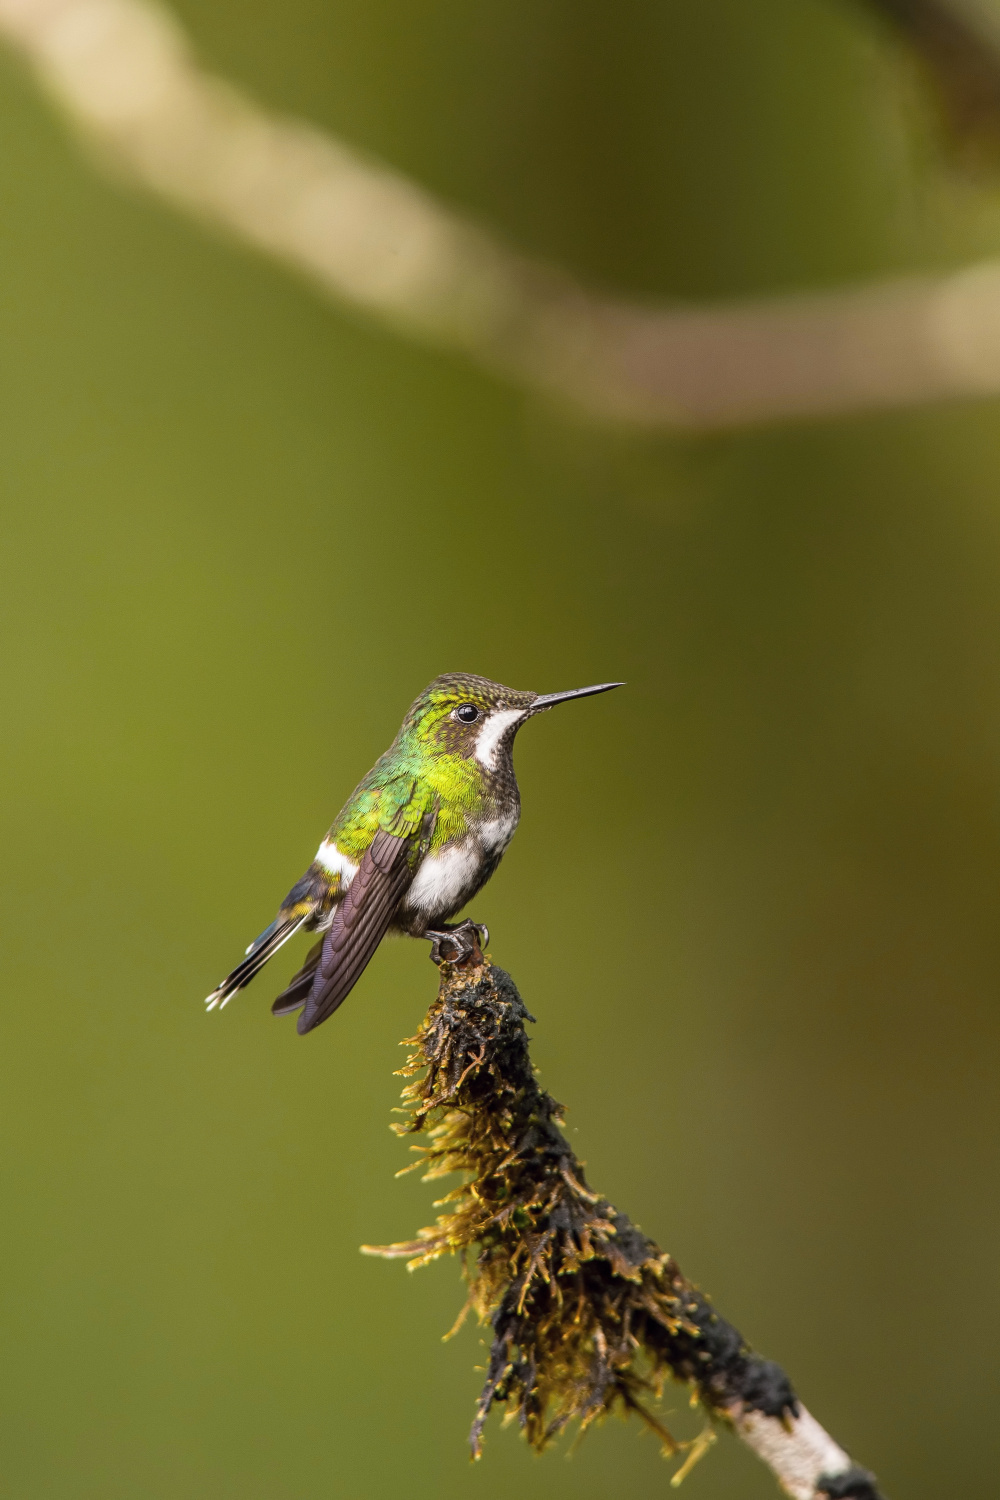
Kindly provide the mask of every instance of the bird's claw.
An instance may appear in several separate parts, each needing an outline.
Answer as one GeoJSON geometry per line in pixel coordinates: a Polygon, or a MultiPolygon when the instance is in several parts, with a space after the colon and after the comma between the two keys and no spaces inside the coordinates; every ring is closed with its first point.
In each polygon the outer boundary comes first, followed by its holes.
{"type": "Polygon", "coordinates": [[[483,951],[489,944],[489,928],[469,919],[455,926],[427,931],[424,935],[431,940],[430,959],[437,965],[448,963],[459,965],[483,962],[483,951]]]}

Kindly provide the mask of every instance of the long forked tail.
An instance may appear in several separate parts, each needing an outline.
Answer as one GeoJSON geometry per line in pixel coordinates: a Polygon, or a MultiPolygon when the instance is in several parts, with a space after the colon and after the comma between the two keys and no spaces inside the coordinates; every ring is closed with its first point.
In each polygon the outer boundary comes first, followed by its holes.
{"type": "Polygon", "coordinates": [[[212,992],[206,999],[207,1010],[222,1009],[231,997],[247,985],[278,949],[301,927],[311,913],[307,910],[299,915],[287,918],[279,918],[260,934],[247,951],[247,956],[212,992]]]}

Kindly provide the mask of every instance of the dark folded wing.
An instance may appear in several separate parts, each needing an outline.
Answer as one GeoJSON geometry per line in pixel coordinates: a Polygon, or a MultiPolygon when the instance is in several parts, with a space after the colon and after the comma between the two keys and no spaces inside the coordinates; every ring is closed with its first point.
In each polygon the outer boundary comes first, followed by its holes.
{"type": "Polygon", "coordinates": [[[410,856],[414,848],[413,838],[391,834],[382,829],[378,832],[365,855],[345,897],[338,906],[331,926],[323,942],[321,955],[297,1030],[303,1035],[328,1018],[347,996],[373,955],[388,927],[394,912],[414,873],[410,856]]]}
{"type": "Polygon", "coordinates": [[[320,960],[323,946],[322,937],[309,951],[301,968],[293,977],[285,989],[275,999],[271,1008],[273,1014],[278,1016],[292,1013],[304,1005],[312,986],[320,960]]]}

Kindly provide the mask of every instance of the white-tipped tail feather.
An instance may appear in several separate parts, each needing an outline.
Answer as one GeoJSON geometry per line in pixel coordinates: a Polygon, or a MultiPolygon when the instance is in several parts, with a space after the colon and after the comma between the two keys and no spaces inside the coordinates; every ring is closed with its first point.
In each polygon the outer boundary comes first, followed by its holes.
{"type": "Polygon", "coordinates": [[[237,992],[248,984],[275,952],[297,932],[312,912],[307,911],[296,917],[277,921],[262,933],[247,951],[247,956],[205,1000],[207,1010],[222,1009],[237,992]]]}

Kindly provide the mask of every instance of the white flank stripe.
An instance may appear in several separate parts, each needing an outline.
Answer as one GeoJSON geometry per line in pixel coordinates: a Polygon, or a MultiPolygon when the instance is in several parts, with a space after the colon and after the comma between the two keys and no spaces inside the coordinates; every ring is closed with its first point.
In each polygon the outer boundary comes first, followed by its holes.
{"type": "Polygon", "coordinates": [[[498,748],[501,739],[506,730],[524,716],[525,710],[496,710],[488,716],[477,738],[475,755],[482,765],[491,770],[496,769],[498,748]]]}
{"type": "Polygon", "coordinates": [[[335,843],[331,840],[325,840],[320,846],[316,856],[316,861],[331,874],[339,874],[345,886],[349,886],[357,872],[358,866],[339,850],[335,843]]]}

